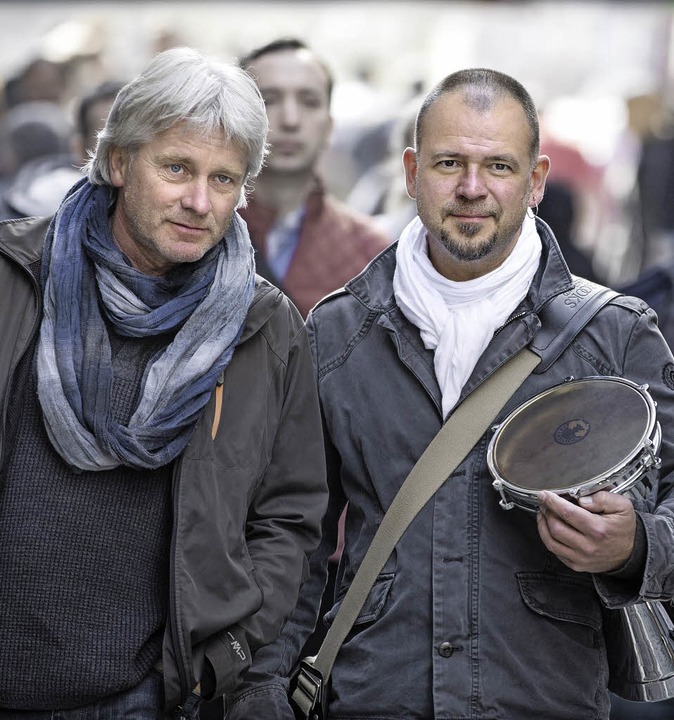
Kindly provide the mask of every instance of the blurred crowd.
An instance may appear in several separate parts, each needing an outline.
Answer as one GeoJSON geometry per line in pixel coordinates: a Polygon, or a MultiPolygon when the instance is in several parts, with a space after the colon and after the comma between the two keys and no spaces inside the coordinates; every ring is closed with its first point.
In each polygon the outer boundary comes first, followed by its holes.
{"type": "Polygon", "coordinates": [[[70,66],[35,56],[18,73],[5,81],[0,129],[0,215],[3,219],[37,215],[49,215],[55,211],[67,190],[81,177],[80,169],[96,141],[96,133],[107,116],[111,104],[122,83],[110,79],[88,88],[72,87],[70,66]]]}
{"type": "MultiPolygon", "coordinates": [[[[598,165],[579,148],[548,127],[546,108],[541,108],[542,151],[551,157],[552,167],[545,196],[539,207],[539,215],[551,224],[575,273],[621,288],[647,276],[647,292],[656,291],[655,304],[669,289],[669,268],[674,262],[674,205],[669,201],[674,183],[674,119],[667,91],[647,91],[624,98],[624,127],[612,157],[598,165]]],[[[36,54],[3,80],[0,110],[0,218],[48,214],[55,210],[67,189],[76,181],[117,90],[127,80],[95,53],[65,55],[60,62],[36,54]]],[[[321,176],[329,191],[354,209],[370,216],[392,242],[414,213],[414,207],[405,190],[401,159],[402,150],[413,142],[413,124],[419,99],[427,89],[422,79],[408,80],[394,99],[380,90],[365,68],[358,77],[337,79],[333,104],[334,123],[328,148],[320,163],[321,176]]],[[[153,39],[149,54],[182,42],[175,32],[163,32],[153,39]]]]}

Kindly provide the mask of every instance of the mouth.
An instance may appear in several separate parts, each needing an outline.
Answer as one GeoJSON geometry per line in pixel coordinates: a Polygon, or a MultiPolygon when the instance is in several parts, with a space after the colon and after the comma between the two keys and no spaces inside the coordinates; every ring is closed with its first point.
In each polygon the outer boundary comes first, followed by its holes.
{"type": "Polygon", "coordinates": [[[294,155],[298,153],[302,150],[302,143],[298,141],[289,141],[278,141],[273,144],[273,152],[283,155],[294,155]]]}
{"type": "Polygon", "coordinates": [[[171,221],[171,224],[178,229],[181,233],[197,237],[209,232],[209,228],[206,227],[183,223],[176,221],[171,221]]]}
{"type": "Polygon", "coordinates": [[[474,209],[471,211],[463,211],[458,208],[454,209],[447,209],[445,212],[444,219],[450,218],[458,222],[465,223],[476,223],[483,222],[493,217],[493,213],[486,211],[478,211],[474,209]]]}

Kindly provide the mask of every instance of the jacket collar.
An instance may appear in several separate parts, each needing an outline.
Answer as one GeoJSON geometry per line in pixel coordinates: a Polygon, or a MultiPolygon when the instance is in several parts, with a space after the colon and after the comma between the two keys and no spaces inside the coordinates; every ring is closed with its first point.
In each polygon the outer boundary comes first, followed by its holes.
{"type": "Polygon", "coordinates": [[[21,265],[27,266],[41,259],[44,245],[44,241],[51,218],[47,217],[26,218],[5,220],[0,222],[0,234],[2,238],[2,250],[21,265]]]}
{"type": "Polygon", "coordinates": [[[253,299],[249,308],[244,327],[239,343],[243,343],[258,331],[267,321],[279,306],[282,301],[283,295],[279,289],[260,276],[256,274],[255,283],[255,287],[253,299]]]}
{"type": "MultiPolygon", "coordinates": [[[[542,252],[541,263],[523,303],[517,310],[518,314],[524,311],[538,311],[555,296],[572,288],[572,277],[558,244],[550,227],[540,219],[536,218],[537,229],[542,241],[542,252]]],[[[397,241],[383,252],[357,276],[346,284],[345,289],[359,300],[364,306],[373,311],[381,313],[390,312],[396,305],[392,287],[392,281],[396,263],[396,255],[397,241]]]]}

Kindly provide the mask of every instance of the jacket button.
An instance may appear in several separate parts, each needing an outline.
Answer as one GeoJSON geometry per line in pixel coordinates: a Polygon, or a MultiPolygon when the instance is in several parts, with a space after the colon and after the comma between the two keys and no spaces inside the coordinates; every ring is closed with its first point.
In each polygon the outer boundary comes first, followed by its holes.
{"type": "Polygon", "coordinates": [[[444,658],[448,658],[453,654],[454,648],[450,642],[443,642],[438,648],[438,654],[444,658]]]}

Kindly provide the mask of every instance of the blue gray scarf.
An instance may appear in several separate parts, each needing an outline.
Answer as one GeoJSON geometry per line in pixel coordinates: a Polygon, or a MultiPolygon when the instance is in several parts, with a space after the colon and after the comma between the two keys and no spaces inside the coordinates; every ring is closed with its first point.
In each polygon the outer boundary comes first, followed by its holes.
{"type": "Polygon", "coordinates": [[[224,239],[198,262],[181,265],[163,277],[150,277],[133,269],[112,240],[108,218],[112,198],[110,188],[81,181],[72,189],[55,216],[48,231],[43,259],[44,312],[37,354],[38,391],[47,432],[57,452],[71,465],[84,470],[102,470],[124,465],[139,469],[163,466],[181,454],[191,437],[199,412],[204,408],[241,335],[254,290],[254,259],[245,223],[235,213],[224,239]],[[107,319],[121,336],[142,337],[174,332],[174,340],[148,364],[144,375],[138,403],[126,427],[113,420],[110,409],[113,376],[111,350],[101,305],[107,319]]]}

